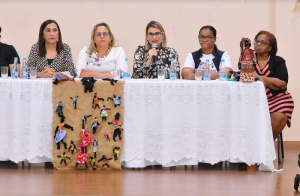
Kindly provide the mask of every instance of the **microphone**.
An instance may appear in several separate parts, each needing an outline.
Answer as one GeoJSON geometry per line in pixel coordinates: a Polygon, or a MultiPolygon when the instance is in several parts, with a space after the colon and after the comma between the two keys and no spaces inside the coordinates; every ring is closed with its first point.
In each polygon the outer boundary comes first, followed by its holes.
{"type": "MultiPolygon", "coordinates": [[[[152,65],[155,65],[156,57],[157,56],[152,56],[152,65]]],[[[157,44],[153,43],[152,45],[153,46],[151,47],[156,49],[157,48],[157,44]]]]}

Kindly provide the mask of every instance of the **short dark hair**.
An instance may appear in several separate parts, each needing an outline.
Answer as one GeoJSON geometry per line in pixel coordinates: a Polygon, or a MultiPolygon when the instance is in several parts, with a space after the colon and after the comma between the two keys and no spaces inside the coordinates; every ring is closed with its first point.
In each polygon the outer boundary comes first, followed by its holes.
{"type": "Polygon", "coordinates": [[[270,55],[274,55],[274,57],[277,53],[277,49],[278,50],[276,37],[274,36],[275,35],[267,31],[261,30],[263,31],[259,31],[255,37],[256,40],[258,36],[263,34],[266,35],[267,35],[267,36],[269,40],[268,40],[272,48],[269,52],[270,55]]]}
{"type": "Polygon", "coordinates": [[[201,31],[201,30],[206,29],[208,29],[212,31],[213,32],[213,36],[216,37],[217,33],[216,29],[212,26],[208,25],[201,27],[201,29],[199,31],[199,36],[201,31]]]}
{"type": "Polygon", "coordinates": [[[43,32],[47,25],[52,23],[56,24],[58,29],[59,35],[59,40],[57,44],[56,49],[57,53],[60,53],[63,49],[63,45],[61,33],[60,28],[56,21],[52,20],[47,20],[43,22],[40,27],[39,34],[38,42],[39,48],[39,57],[41,57],[45,56],[46,52],[45,44],[43,36],[43,32]]]}

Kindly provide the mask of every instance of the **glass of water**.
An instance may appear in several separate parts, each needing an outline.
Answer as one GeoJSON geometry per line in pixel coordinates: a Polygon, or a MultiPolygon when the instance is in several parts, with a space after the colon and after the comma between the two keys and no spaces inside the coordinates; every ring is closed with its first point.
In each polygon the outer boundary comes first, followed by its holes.
{"type": "Polygon", "coordinates": [[[120,78],[120,69],[115,68],[113,71],[113,76],[115,80],[119,80],[120,78]]]}
{"type": "Polygon", "coordinates": [[[158,68],[158,79],[160,80],[164,80],[165,78],[166,69],[164,68],[158,68]]]}
{"type": "Polygon", "coordinates": [[[195,80],[202,80],[203,73],[201,69],[196,69],[195,72],[195,80]]]}
{"type": "Polygon", "coordinates": [[[37,75],[37,67],[31,67],[30,70],[30,79],[36,79],[37,75]]]}
{"type": "Polygon", "coordinates": [[[5,66],[1,66],[1,78],[5,79],[8,78],[8,67],[5,66]]]}

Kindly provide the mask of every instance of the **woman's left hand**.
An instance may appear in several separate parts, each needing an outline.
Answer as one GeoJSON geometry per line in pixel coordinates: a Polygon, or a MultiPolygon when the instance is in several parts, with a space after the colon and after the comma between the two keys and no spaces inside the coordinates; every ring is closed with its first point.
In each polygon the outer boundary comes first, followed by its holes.
{"type": "Polygon", "coordinates": [[[263,82],[265,89],[266,87],[266,82],[263,77],[264,76],[259,76],[259,81],[263,82]]]}

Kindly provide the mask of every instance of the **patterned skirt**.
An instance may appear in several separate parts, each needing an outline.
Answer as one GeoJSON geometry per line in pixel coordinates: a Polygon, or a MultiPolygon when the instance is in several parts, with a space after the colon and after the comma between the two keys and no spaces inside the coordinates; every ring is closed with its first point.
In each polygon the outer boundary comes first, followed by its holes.
{"type": "Polygon", "coordinates": [[[291,120],[294,107],[294,102],[292,96],[286,91],[285,93],[281,93],[275,96],[268,96],[268,101],[269,109],[270,113],[274,112],[278,112],[283,113],[287,116],[287,126],[290,127],[291,125],[291,120]]]}

